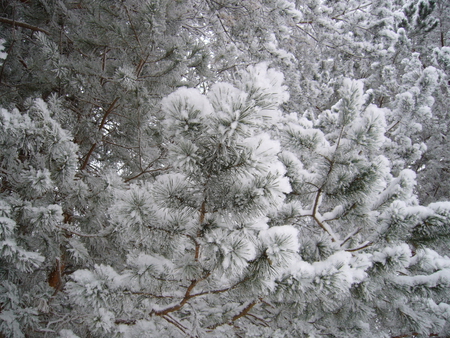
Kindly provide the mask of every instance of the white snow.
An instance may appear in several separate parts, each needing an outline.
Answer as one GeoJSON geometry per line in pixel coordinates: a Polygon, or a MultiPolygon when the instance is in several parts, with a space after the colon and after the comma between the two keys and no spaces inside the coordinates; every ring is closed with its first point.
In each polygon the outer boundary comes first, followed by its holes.
{"type": "Polygon", "coordinates": [[[150,266],[154,269],[159,273],[163,273],[174,268],[173,263],[168,259],[164,257],[157,255],[152,255],[141,253],[135,254],[129,254],[127,257],[127,263],[138,268],[138,274],[143,274],[150,266]]]}
{"type": "MultiPolygon", "coordinates": [[[[4,39],[0,39],[0,60],[5,59],[6,59],[7,55],[8,54],[4,52],[4,50],[5,48],[3,44],[6,42],[4,39]]],[[[2,63],[3,62],[0,62],[0,66],[2,63]]]]}
{"type": "Polygon", "coordinates": [[[423,285],[431,288],[440,285],[446,287],[450,287],[450,269],[444,269],[428,275],[403,276],[397,276],[392,279],[397,283],[403,285],[414,286],[423,285]]]}
{"type": "Polygon", "coordinates": [[[287,264],[293,260],[295,256],[294,254],[299,250],[298,231],[293,226],[286,225],[282,226],[276,226],[260,232],[258,237],[266,248],[266,254],[274,261],[280,263],[283,261],[287,264]]]}
{"type": "Polygon", "coordinates": [[[59,338],[78,338],[80,337],[75,334],[74,334],[72,330],[65,329],[61,329],[59,333],[59,338]]]}

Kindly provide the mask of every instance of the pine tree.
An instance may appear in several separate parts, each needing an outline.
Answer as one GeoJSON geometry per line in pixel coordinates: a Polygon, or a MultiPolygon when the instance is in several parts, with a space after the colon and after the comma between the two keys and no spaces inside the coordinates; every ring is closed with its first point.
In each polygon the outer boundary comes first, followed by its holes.
{"type": "Polygon", "coordinates": [[[445,126],[446,84],[449,65],[446,46],[432,47],[427,40],[439,27],[434,1],[232,1],[88,1],[14,1],[1,4],[0,59],[0,334],[9,337],[317,337],[398,337],[442,335],[448,332],[450,261],[448,255],[450,203],[435,201],[445,195],[436,194],[421,204],[435,190],[439,170],[445,169],[445,126]]]}

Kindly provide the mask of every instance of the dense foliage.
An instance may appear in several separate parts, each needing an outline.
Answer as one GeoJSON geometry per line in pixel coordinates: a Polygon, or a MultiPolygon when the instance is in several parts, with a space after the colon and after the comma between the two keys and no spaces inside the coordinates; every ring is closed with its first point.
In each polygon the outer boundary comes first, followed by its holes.
{"type": "Polygon", "coordinates": [[[450,330],[450,201],[450,183],[448,129],[450,50],[447,46],[450,8],[444,0],[295,0],[122,0],[16,0],[0,2],[0,337],[416,337],[445,336],[450,330]]]}

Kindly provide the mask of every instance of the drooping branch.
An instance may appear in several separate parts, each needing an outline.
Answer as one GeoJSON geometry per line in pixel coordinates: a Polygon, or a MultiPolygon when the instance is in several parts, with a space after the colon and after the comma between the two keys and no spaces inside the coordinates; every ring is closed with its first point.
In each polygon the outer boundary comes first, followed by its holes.
{"type": "Polygon", "coordinates": [[[313,218],[320,227],[332,237],[332,242],[336,242],[337,240],[336,236],[334,234],[317,216],[318,215],[314,215],[316,214],[312,215],[313,218]]]}

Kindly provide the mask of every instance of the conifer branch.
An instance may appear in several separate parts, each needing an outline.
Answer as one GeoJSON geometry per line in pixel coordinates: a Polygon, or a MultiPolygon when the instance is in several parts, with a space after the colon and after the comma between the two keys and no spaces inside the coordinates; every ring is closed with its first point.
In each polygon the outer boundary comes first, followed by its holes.
{"type": "Polygon", "coordinates": [[[115,107],[116,104],[119,98],[120,97],[116,97],[110,105],[106,111],[98,128],[99,131],[103,128],[106,122],[107,118],[111,113],[115,107]]]}
{"type": "Polygon", "coordinates": [[[311,216],[321,228],[331,236],[333,242],[337,241],[337,239],[335,235],[333,233],[317,216],[318,212],[318,208],[321,195],[322,192],[321,187],[317,192],[315,199],[311,216]]]}
{"type": "Polygon", "coordinates": [[[270,307],[271,308],[275,309],[276,307],[273,305],[262,299],[261,298],[261,303],[262,303],[270,307]]]}
{"type": "Polygon", "coordinates": [[[141,50],[143,49],[142,46],[139,36],[136,30],[135,26],[132,21],[132,19],[129,12],[128,8],[125,4],[124,7],[128,18],[128,20],[132,29],[136,40],[141,50]]]}
{"type": "Polygon", "coordinates": [[[166,171],[172,169],[171,167],[158,168],[149,170],[149,168],[152,166],[150,165],[138,174],[134,176],[128,178],[124,180],[124,183],[127,183],[132,180],[136,179],[145,174],[150,173],[158,172],[162,171],[166,171]]]}
{"type": "Polygon", "coordinates": [[[337,239],[333,233],[323,224],[325,223],[323,223],[318,219],[316,215],[312,215],[313,218],[320,227],[331,236],[332,240],[332,242],[336,242],[337,240],[337,239]]]}
{"type": "Polygon", "coordinates": [[[392,132],[390,131],[395,128],[400,122],[401,121],[394,121],[389,127],[388,125],[386,132],[384,133],[388,135],[392,132]]]}
{"type": "Polygon", "coordinates": [[[256,300],[247,305],[240,313],[235,315],[231,320],[231,322],[233,322],[247,315],[252,308],[260,302],[260,299],[256,300]]]}
{"type": "Polygon", "coordinates": [[[312,214],[313,217],[316,217],[317,212],[321,195],[322,191],[322,190],[320,187],[316,195],[313,207],[312,214]]]}
{"type": "Polygon", "coordinates": [[[182,308],[192,297],[191,293],[197,284],[204,279],[201,279],[197,280],[192,280],[190,285],[188,287],[183,298],[179,304],[170,307],[164,310],[157,311],[153,311],[149,314],[151,315],[164,316],[168,314],[169,313],[176,311],[182,308]]]}
{"type": "Polygon", "coordinates": [[[90,157],[95,149],[97,145],[97,143],[93,143],[88,153],[85,158],[81,167],[80,170],[81,171],[85,170],[89,162],[90,157]]]}
{"type": "Polygon", "coordinates": [[[313,206],[312,215],[311,215],[318,225],[324,230],[332,237],[332,241],[334,242],[338,240],[332,231],[317,217],[319,204],[322,191],[328,181],[328,180],[336,162],[336,155],[340,146],[341,140],[342,139],[345,127],[345,124],[341,127],[337,142],[336,143],[336,147],[334,151],[333,156],[331,160],[324,156],[323,156],[329,163],[329,168],[325,178],[322,184],[318,189],[314,202],[313,206]]]}
{"type": "Polygon", "coordinates": [[[241,47],[239,46],[230,34],[226,28],[219,14],[216,14],[216,18],[217,17],[222,28],[225,34],[229,39],[238,49],[242,51],[241,47]]]}
{"type": "Polygon", "coordinates": [[[183,325],[176,321],[171,317],[167,315],[160,316],[170,323],[178,328],[183,334],[187,334],[186,333],[187,328],[183,326],[183,325]]]}
{"type": "Polygon", "coordinates": [[[247,312],[247,316],[249,316],[256,319],[257,320],[261,322],[263,326],[268,327],[269,327],[269,324],[263,319],[258,317],[258,316],[248,313],[247,312]]]}
{"type": "Polygon", "coordinates": [[[345,245],[346,241],[347,242],[357,234],[361,231],[361,228],[358,228],[358,229],[346,237],[340,245],[341,247],[345,245]]]}
{"type": "MultiPolygon", "coordinates": [[[[162,151],[159,156],[150,162],[148,164],[145,169],[142,169],[142,165],[140,165],[141,172],[138,174],[134,176],[128,178],[123,181],[126,183],[134,179],[136,179],[143,175],[143,174],[155,172],[159,171],[163,171],[171,169],[172,167],[169,166],[169,167],[160,168],[149,170],[156,162],[162,159],[163,159],[164,155],[162,151]]],[[[135,148],[139,149],[139,153],[140,151],[140,145],[137,147],[135,148]]]]}
{"type": "Polygon", "coordinates": [[[214,294],[223,293],[234,289],[240,285],[240,284],[244,283],[250,279],[250,277],[247,277],[242,280],[231,286],[223,289],[207,291],[195,294],[194,294],[191,296],[192,298],[210,294],[214,294]]]}
{"type": "Polygon", "coordinates": [[[357,203],[355,203],[357,202],[353,203],[351,207],[346,210],[343,214],[337,217],[330,219],[326,220],[328,223],[328,221],[332,221],[335,220],[340,219],[347,216],[351,211],[357,207],[357,203]]]}
{"type": "Polygon", "coordinates": [[[374,244],[373,242],[369,242],[365,244],[360,247],[352,249],[347,249],[344,251],[350,252],[354,252],[362,250],[374,244]]]}
{"type": "Polygon", "coordinates": [[[352,9],[348,10],[344,10],[342,13],[335,16],[330,19],[336,20],[340,20],[339,17],[345,15],[346,15],[353,12],[363,9],[372,5],[372,2],[371,2],[364,4],[352,9]]]}
{"type": "Polygon", "coordinates": [[[55,225],[55,227],[68,232],[74,235],[81,237],[91,238],[106,237],[110,235],[113,231],[113,227],[109,227],[105,229],[101,232],[97,234],[87,234],[72,230],[62,226],[55,225]]]}
{"type": "Polygon", "coordinates": [[[11,25],[14,27],[16,26],[32,30],[32,31],[36,31],[41,32],[47,35],[50,35],[50,33],[46,30],[39,27],[34,26],[23,22],[13,20],[2,17],[0,17],[0,23],[3,23],[11,25]]]}
{"type": "Polygon", "coordinates": [[[208,329],[213,330],[220,326],[226,325],[227,324],[231,325],[234,322],[243,317],[247,315],[252,308],[260,302],[262,302],[262,298],[258,298],[260,299],[255,300],[250,303],[239,313],[233,316],[230,321],[225,322],[217,323],[208,327],[208,329]]]}
{"type": "Polygon", "coordinates": [[[164,316],[168,314],[169,313],[174,312],[180,309],[193,297],[191,293],[198,283],[206,279],[210,276],[211,272],[208,272],[206,275],[201,278],[194,280],[192,280],[190,285],[188,286],[184,296],[180,303],[176,305],[170,307],[164,310],[156,311],[151,310],[153,311],[149,314],[151,315],[164,316]]]}
{"type": "MultiPolygon", "coordinates": [[[[206,195],[205,198],[202,203],[200,210],[199,223],[199,228],[197,232],[197,238],[201,237],[202,235],[202,230],[201,228],[204,222],[206,215],[206,195]]],[[[194,241],[196,242],[195,247],[195,261],[198,261],[200,257],[200,244],[198,241],[194,241]]]]}
{"type": "Polygon", "coordinates": [[[146,64],[148,59],[150,55],[147,55],[145,58],[141,59],[136,68],[135,72],[136,78],[139,78],[145,65],[146,64]]]}
{"type": "Polygon", "coordinates": [[[125,325],[134,325],[136,324],[136,320],[130,319],[129,320],[125,319],[116,319],[115,322],[116,325],[124,324],[125,325]]]}
{"type": "Polygon", "coordinates": [[[131,292],[129,293],[133,295],[137,295],[146,296],[152,298],[164,299],[171,298],[181,298],[179,297],[167,295],[158,295],[150,293],[144,292],[131,292]]]}

